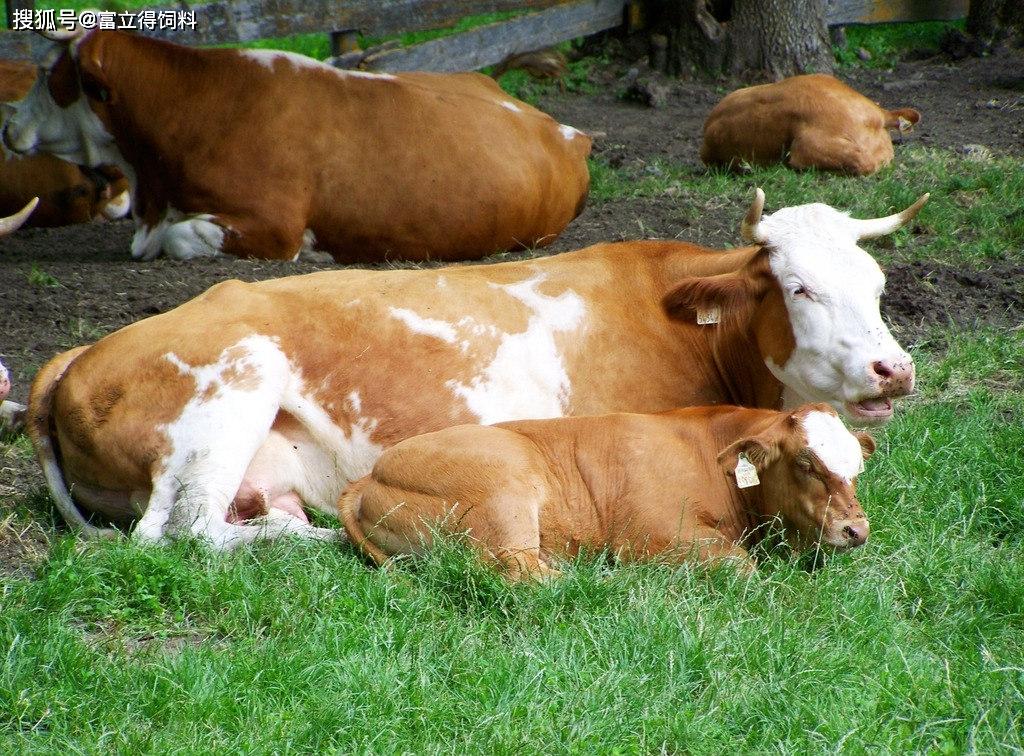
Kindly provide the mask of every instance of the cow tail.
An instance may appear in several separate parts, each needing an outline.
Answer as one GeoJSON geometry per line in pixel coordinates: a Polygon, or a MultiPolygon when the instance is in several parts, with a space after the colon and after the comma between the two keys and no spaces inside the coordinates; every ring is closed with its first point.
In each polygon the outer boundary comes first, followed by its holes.
{"type": "Polygon", "coordinates": [[[343,493],[338,502],[339,516],[351,541],[365,553],[370,556],[377,565],[382,565],[389,559],[388,555],[368,539],[359,523],[357,512],[363,490],[372,480],[372,475],[367,475],[349,485],[343,493]]]}
{"type": "Polygon", "coordinates": [[[72,362],[90,347],[86,345],[60,354],[44,366],[37,375],[31,387],[27,420],[27,430],[31,439],[53,501],[66,523],[86,538],[107,538],[117,536],[119,530],[94,526],[87,522],[75,504],[67,487],[57,456],[52,436],[51,411],[54,394],[61,378],[72,362]]]}

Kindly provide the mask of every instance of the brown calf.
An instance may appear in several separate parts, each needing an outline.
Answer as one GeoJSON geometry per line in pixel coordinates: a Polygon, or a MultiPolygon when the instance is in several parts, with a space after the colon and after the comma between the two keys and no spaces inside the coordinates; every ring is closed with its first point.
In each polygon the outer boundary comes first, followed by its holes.
{"type": "Polygon", "coordinates": [[[779,517],[791,544],[799,548],[818,544],[841,549],[862,545],[870,529],[855,492],[856,477],[875,445],[870,435],[849,433],[830,406],[817,403],[786,412],[724,406],[678,409],[655,415],[625,414],[501,423],[495,426],[462,425],[405,440],[382,454],[370,475],[352,484],[339,501],[339,512],[350,538],[379,563],[395,554],[414,553],[430,545],[433,532],[466,533],[485,558],[506,567],[511,578],[552,574],[552,558],[575,555],[581,548],[609,549],[621,559],[736,560],[746,571],[754,567],[745,547],[761,539],[766,521],[779,517]]]}
{"type": "MultiPolygon", "coordinates": [[[[24,225],[49,227],[88,222],[101,216],[110,219],[122,218],[129,210],[128,182],[118,169],[107,164],[94,169],[83,168],[51,155],[38,155],[21,158],[14,157],[0,148],[0,215],[15,213],[35,197],[39,198],[38,204],[24,225]]],[[[31,90],[37,75],[37,68],[29,61],[0,61],[0,102],[20,100],[31,90]]]]}
{"type": "Polygon", "coordinates": [[[736,167],[743,162],[759,165],[768,165],[783,162],[796,169],[813,168],[868,176],[892,161],[894,154],[888,129],[908,130],[921,119],[920,113],[913,109],[885,110],[832,76],[821,73],[791,77],[775,83],[744,88],[730,93],[713,109],[705,124],[701,158],[706,165],[736,167]]]}

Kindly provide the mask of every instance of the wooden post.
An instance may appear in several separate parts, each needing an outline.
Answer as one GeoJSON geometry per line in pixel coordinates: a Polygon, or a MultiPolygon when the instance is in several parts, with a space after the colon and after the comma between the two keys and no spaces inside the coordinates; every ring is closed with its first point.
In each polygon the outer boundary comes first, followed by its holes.
{"type": "Polygon", "coordinates": [[[330,35],[331,55],[336,57],[359,49],[358,34],[358,30],[349,29],[332,31],[330,35]]]}
{"type": "Polygon", "coordinates": [[[13,28],[14,11],[19,9],[23,10],[25,9],[34,11],[35,7],[35,0],[6,0],[6,22],[8,30],[13,28]]]}

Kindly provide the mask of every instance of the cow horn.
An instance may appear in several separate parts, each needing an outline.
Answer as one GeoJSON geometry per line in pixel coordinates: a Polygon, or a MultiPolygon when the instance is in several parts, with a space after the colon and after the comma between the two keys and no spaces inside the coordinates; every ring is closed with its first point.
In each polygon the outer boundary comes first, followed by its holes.
{"type": "Polygon", "coordinates": [[[871,219],[851,219],[850,221],[856,233],[856,238],[860,240],[873,238],[892,233],[916,217],[921,209],[930,197],[930,193],[925,193],[913,204],[901,212],[884,217],[871,219]]]}
{"type": "Polygon", "coordinates": [[[741,223],[741,237],[746,241],[759,243],[766,241],[760,229],[760,224],[764,207],[765,199],[765,195],[761,187],[755,188],[755,197],[745,217],[741,223]]]}
{"type": "Polygon", "coordinates": [[[37,30],[38,33],[45,38],[55,42],[59,42],[64,43],[71,42],[85,35],[86,29],[76,23],[75,27],[71,29],[37,30]]]}
{"type": "Polygon", "coordinates": [[[28,202],[24,208],[15,214],[4,218],[0,218],[0,236],[6,235],[15,231],[26,221],[37,205],[39,201],[39,197],[35,197],[28,202]]]}

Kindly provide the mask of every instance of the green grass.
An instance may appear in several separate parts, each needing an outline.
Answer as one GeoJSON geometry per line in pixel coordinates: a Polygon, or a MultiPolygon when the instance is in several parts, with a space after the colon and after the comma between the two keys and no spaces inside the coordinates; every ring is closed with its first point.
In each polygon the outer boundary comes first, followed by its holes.
{"type": "Polygon", "coordinates": [[[952,28],[963,29],[963,20],[954,22],[933,22],[899,23],[868,25],[854,25],[846,27],[847,45],[843,48],[835,48],[836,60],[840,65],[876,68],[890,68],[911,50],[926,50],[937,51],[940,40],[945,32],[952,28]],[[861,61],[856,53],[861,48],[869,52],[872,57],[867,61],[861,61]]]}
{"type": "MultiPolygon", "coordinates": [[[[918,351],[922,391],[883,433],[860,488],[873,529],[869,545],[809,573],[790,560],[771,559],[748,581],[726,570],[611,565],[607,560],[587,557],[566,566],[567,577],[545,586],[509,586],[454,545],[389,571],[370,569],[347,547],[290,542],[219,557],[192,543],[143,550],[125,542],[82,544],[63,534],[37,567],[38,579],[7,579],[0,596],[0,749],[6,752],[185,752],[292,751],[646,752],[993,751],[1024,747],[1024,402],[1018,387],[1024,384],[1024,333],[944,334],[945,356],[918,351]]],[[[19,522],[41,516],[21,509],[19,522]]]]}
{"type": "Polygon", "coordinates": [[[794,171],[782,166],[756,168],[740,177],[723,171],[697,172],[687,167],[655,162],[641,168],[614,168],[597,158],[591,160],[591,200],[597,202],[632,197],[670,196],[678,200],[682,213],[705,214],[710,202],[739,219],[757,185],[765,189],[768,213],[780,207],[811,202],[825,202],[859,217],[881,216],[910,205],[919,195],[930,191],[931,197],[915,224],[921,234],[909,245],[911,230],[904,229],[891,236],[881,255],[887,259],[908,257],[978,262],[1020,252],[1024,247],[1024,160],[1011,156],[977,160],[946,151],[915,146],[898,149],[897,160],[869,180],[814,171],[794,171]]]}

